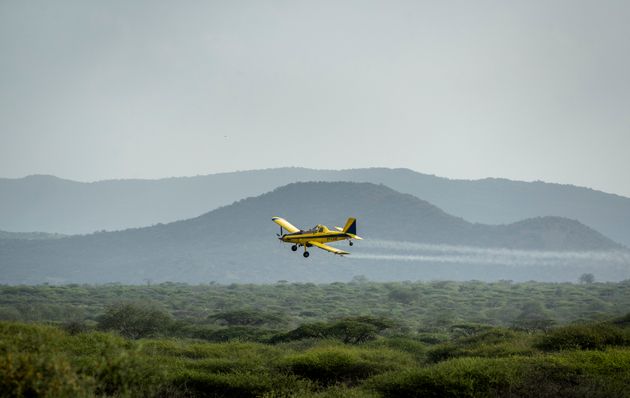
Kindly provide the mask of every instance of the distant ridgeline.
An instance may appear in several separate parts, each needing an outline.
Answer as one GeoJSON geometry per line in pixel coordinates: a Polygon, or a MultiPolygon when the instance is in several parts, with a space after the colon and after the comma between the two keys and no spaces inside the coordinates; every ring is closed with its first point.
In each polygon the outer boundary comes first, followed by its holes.
{"type": "Polygon", "coordinates": [[[37,232],[12,232],[4,231],[0,230],[0,239],[11,239],[30,240],[53,239],[59,239],[68,236],[61,234],[57,233],[37,232]]]}
{"type": "Polygon", "coordinates": [[[574,281],[584,272],[593,273],[598,280],[621,280],[630,278],[630,256],[624,247],[578,221],[557,217],[538,217],[504,225],[488,225],[470,222],[448,214],[437,207],[412,195],[400,193],[385,186],[367,183],[329,182],[289,184],[257,197],[247,198],[191,219],[141,228],[56,239],[34,240],[0,239],[0,283],[104,283],[108,282],[141,283],[146,280],[191,282],[274,282],[278,280],[322,282],[346,281],[359,274],[374,280],[419,280],[448,279],[574,281]],[[277,226],[269,220],[276,215],[282,216],[303,229],[320,223],[335,227],[351,216],[358,218],[358,234],[366,239],[353,246],[351,255],[343,258],[322,252],[314,253],[307,261],[276,240],[277,226]]]}
{"type": "Polygon", "coordinates": [[[619,196],[581,187],[540,182],[522,182],[503,179],[455,180],[418,173],[410,170],[377,168],[346,170],[316,170],[300,168],[273,169],[151,180],[114,180],[89,183],[81,183],[48,176],[34,176],[18,179],[0,179],[0,229],[10,231],[39,231],[72,234],[140,227],[191,218],[247,197],[257,196],[290,183],[304,181],[345,181],[383,184],[397,191],[410,194],[434,204],[448,213],[470,221],[488,224],[504,224],[542,216],[558,216],[577,220],[616,241],[630,247],[630,198],[619,196]]]}

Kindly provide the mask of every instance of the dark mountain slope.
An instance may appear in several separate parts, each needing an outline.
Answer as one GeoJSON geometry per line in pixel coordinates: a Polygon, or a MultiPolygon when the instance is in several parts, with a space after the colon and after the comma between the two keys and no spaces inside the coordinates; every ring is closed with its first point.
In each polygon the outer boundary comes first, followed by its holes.
{"type": "Polygon", "coordinates": [[[342,225],[349,215],[359,218],[358,233],[369,241],[405,241],[439,244],[527,249],[566,250],[618,250],[618,245],[578,222],[559,218],[542,218],[504,226],[474,224],[449,215],[427,202],[407,194],[402,194],[386,187],[365,183],[294,183],[255,198],[248,198],[193,219],[144,228],[41,241],[0,240],[1,283],[36,283],[45,281],[102,282],[116,281],[138,283],[147,277],[156,281],[275,281],[281,279],[304,280],[338,279],[367,271],[363,264],[321,252],[305,260],[275,239],[278,228],[270,219],[275,215],[283,216],[299,227],[306,228],[320,222],[331,226],[342,225]],[[343,264],[352,266],[339,269],[343,264]]]}
{"type": "Polygon", "coordinates": [[[66,233],[88,233],[98,230],[115,230],[191,218],[216,207],[229,204],[245,197],[258,195],[295,181],[346,181],[382,183],[400,192],[408,193],[437,205],[445,211],[470,221],[493,224],[511,223],[527,218],[546,216],[559,216],[577,220],[626,245],[630,245],[630,198],[574,186],[536,182],[521,182],[502,179],[466,180],[453,180],[414,172],[410,170],[377,168],[334,171],[296,168],[283,168],[154,180],[115,180],[90,183],[80,183],[47,176],[33,176],[21,179],[0,179],[0,228],[13,231],[42,231],[66,233]]]}

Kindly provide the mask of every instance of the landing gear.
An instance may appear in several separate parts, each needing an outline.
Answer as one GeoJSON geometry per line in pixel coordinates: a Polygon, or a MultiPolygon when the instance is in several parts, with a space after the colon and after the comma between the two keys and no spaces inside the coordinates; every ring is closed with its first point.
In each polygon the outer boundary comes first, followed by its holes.
{"type": "Polygon", "coordinates": [[[354,243],[351,241],[349,241],[349,246],[353,246],[354,243]]]}
{"type": "Polygon", "coordinates": [[[309,253],[308,251],[305,251],[303,254],[304,257],[307,258],[308,258],[310,254],[309,253]]]}
{"type": "Polygon", "coordinates": [[[291,250],[295,252],[296,250],[297,252],[298,247],[297,245],[293,245],[292,247],[291,245],[291,250]]]}

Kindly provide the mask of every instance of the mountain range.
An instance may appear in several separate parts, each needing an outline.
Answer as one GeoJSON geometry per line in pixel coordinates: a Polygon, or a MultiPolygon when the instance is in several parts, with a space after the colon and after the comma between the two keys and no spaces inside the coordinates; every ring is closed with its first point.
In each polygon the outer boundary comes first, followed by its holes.
{"type": "Polygon", "coordinates": [[[402,169],[375,168],[344,170],[316,170],[300,168],[280,168],[216,174],[192,177],[181,177],[153,180],[113,180],[85,183],[66,180],[50,176],[33,176],[17,179],[0,179],[0,229],[19,232],[38,231],[67,234],[82,234],[105,230],[119,230],[187,219],[247,197],[257,196],[289,183],[301,181],[345,181],[383,184],[400,192],[414,195],[439,207],[446,212],[473,222],[489,224],[507,224],[530,218],[552,216],[564,217],[576,220],[625,245],[630,247],[630,198],[581,187],[541,182],[525,182],[502,179],[463,180],[449,179],[402,169]]]}
{"type": "Polygon", "coordinates": [[[222,282],[274,282],[280,279],[315,282],[347,280],[358,274],[377,280],[436,279],[499,279],[576,280],[581,272],[594,271],[599,278],[612,280],[628,278],[629,258],[625,248],[580,222],[560,217],[537,217],[506,225],[490,225],[468,222],[412,195],[398,192],[383,185],[341,182],[291,183],[256,197],[246,198],[190,219],[147,227],[45,240],[0,239],[0,283],[101,283],[114,282],[133,283],[173,281],[196,283],[215,281],[222,282]],[[329,226],[342,225],[348,216],[358,217],[358,234],[366,239],[351,248],[352,255],[343,258],[316,249],[308,260],[293,252],[274,237],[279,227],[270,221],[272,216],[282,216],[298,227],[307,228],[321,222],[329,226]]]}

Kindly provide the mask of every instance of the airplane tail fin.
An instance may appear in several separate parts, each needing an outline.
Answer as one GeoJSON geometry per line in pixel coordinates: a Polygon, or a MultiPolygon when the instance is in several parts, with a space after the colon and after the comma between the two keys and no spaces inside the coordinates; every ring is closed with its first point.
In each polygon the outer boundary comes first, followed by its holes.
{"type": "Polygon", "coordinates": [[[351,234],[356,235],[356,219],[354,218],[348,218],[348,219],[343,229],[343,232],[351,234]]]}

